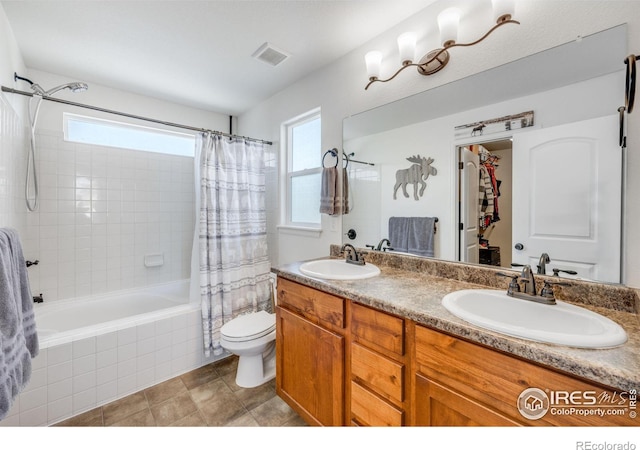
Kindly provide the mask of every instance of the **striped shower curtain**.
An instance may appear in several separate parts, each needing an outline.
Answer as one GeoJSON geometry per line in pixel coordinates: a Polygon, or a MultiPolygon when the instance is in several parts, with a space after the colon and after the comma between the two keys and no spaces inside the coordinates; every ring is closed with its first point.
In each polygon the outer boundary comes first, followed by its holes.
{"type": "Polygon", "coordinates": [[[265,179],[264,144],[239,138],[230,138],[203,132],[198,139],[200,158],[200,204],[198,229],[199,251],[199,279],[205,356],[222,354],[223,350],[220,345],[220,329],[224,323],[239,315],[270,308],[270,262],[267,250],[265,197],[265,179]]]}

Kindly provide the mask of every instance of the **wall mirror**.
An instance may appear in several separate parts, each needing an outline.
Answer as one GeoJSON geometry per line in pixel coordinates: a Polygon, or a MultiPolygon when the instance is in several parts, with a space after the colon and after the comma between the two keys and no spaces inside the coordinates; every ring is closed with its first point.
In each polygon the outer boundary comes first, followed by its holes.
{"type": "MultiPolygon", "coordinates": [[[[437,218],[429,246],[436,259],[496,265],[506,268],[528,263],[535,269],[544,254],[550,256],[543,266],[547,274],[558,268],[560,276],[614,283],[621,283],[622,165],[622,151],[618,146],[617,108],[624,103],[624,64],[627,36],[626,25],[620,25],[457,81],[345,118],[343,124],[343,150],[365,164],[349,163],[349,178],[351,211],[343,217],[343,242],[360,247],[395,247],[381,241],[393,232],[397,218],[437,218]],[[499,197],[500,221],[481,224],[477,209],[479,199],[468,200],[463,194],[465,175],[460,170],[465,150],[478,155],[476,165],[488,162],[479,160],[481,153],[488,152],[497,168],[501,188],[499,197]],[[454,133],[456,127],[525,112],[534,111],[533,126],[464,135],[454,133]],[[422,195],[415,197],[411,186],[406,198],[400,189],[393,195],[398,173],[413,165],[416,157],[428,159],[432,169],[422,195]],[[576,129],[593,128],[592,120],[597,122],[610,153],[600,153],[600,144],[577,139],[576,129]],[[610,174],[593,183],[588,175],[572,180],[566,174],[598,174],[605,163],[610,174]],[[605,254],[587,256],[594,240],[600,240],[605,254]],[[602,227],[600,217],[611,219],[602,227]],[[465,219],[465,207],[470,215],[476,219],[465,219]],[[527,150],[542,148],[531,156],[527,150]],[[563,215],[572,217],[570,221],[561,221],[563,215]],[[612,208],[597,209],[605,204],[612,208]]],[[[405,245],[398,250],[417,254],[405,245]]],[[[477,186],[479,176],[468,177],[477,186]]]]}

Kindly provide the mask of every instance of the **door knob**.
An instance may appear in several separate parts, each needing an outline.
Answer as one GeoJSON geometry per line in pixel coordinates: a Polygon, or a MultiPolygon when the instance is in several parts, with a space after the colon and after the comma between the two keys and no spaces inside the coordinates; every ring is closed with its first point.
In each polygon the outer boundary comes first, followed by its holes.
{"type": "Polygon", "coordinates": [[[515,249],[518,250],[522,250],[524,249],[524,245],[521,243],[516,243],[515,245],[515,249]]]}

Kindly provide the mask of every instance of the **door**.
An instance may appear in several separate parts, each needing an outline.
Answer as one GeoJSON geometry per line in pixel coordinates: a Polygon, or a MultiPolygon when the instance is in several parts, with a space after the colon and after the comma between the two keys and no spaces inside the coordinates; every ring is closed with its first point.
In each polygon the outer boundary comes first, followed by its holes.
{"type": "Polygon", "coordinates": [[[459,242],[459,260],[464,262],[473,263],[479,263],[479,202],[479,156],[465,147],[459,147],[460,172],[459,176],[460,184],[460,192],[459,215],[460,219],[459,230],[460,235],[459,242]]]}
{"type": "Polygon", "coordinates": [[[618,283],[620,279],[621,197],[621,151],[617,142],[617,116],[608,116],[514,135],[513,149],[513,263],[529,264],[535,269],[542,253],[548,253],[551,260],[547,270],[548,275],[553,267],[577,271],[578,277],[618,283]]]}

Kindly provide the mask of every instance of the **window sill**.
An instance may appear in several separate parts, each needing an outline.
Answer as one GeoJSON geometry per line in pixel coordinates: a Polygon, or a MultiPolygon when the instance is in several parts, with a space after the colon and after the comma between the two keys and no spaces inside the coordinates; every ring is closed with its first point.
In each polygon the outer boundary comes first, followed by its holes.
{"type": "Polygon", "coordinates": [[[285,234],[308,237],[312,237],[319,238],[323,230],[320,228],[304,227],[300,226],[284,225],[277,226],[278,231],[285,234]]]}

